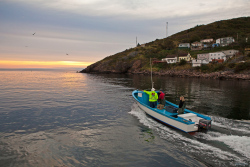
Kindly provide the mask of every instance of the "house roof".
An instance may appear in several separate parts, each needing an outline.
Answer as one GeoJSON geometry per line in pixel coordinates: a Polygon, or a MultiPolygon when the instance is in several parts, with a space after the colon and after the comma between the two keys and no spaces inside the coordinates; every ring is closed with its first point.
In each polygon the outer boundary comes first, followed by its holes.
{"type": "Polygon", "coordinates": [[[222,39],[226,39],[230,38],[235,39],[232,37],[224,37],[216,39],[217,40],[222,39]]]}
{"type": "Polygon", "coordinates": [[[216,54],[221,53],[226,54],[222,51],[217,51],[219,52],[211,52],[208,54],[216,54]]]}
{"type": "Polygon", "coordinates": [[[197,42],[193,42],[192,44],[201,44],[201,42],[195,41],[197,42]]]}
{"type": "Polygon", "coordinates": [[[200,55],[204,55],[208,56],[210,54],[208,53],[199,53],[201,54],[197,54],[197,56],[200,55]]]}
{"type": "Polygon", "coordinates": [[[200,40],[200,42],[205,41],[213,41],[213,38],[209,38],[211,39],[204,39],[200,40]]]}
{"type": "Polygon", "coordinates": [[[179,46],[190,46],[190,43],[180,43],[179,46]]]}
{"type": "Polygon", "coordinates": [[[173,58],[177,57],[177,55],[167,55],[166,58],[173,58]]]}
{"type": "Polygon", "coordinates": [[[213,38],[208,38],[206,39],[201,39],[204,40],[213,40],[213,38]]]}
{"type": "Polygon", "coordinates": [[[183,53],[181,54],[177,55],[180,57],[187,57],[188,53],[183,53]]]}

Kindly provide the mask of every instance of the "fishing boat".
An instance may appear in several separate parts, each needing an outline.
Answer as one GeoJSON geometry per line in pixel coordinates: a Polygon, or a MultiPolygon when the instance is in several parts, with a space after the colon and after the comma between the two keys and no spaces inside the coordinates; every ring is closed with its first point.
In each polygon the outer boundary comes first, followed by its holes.
{"type": "Polygon", "coordinates": [[[132,95],[140,109],[141,109],[147,114],[152,117],[156,120],[164,124],[180,130],[184,132],[192,134],[194,132],[207,132],[211,127],[211,118],[207,116],[203,115],[187,109],[184,110],[184,114],[180,114],[178,115],[177,111],[179,106],[166,100],[166,103],[163,109],[155,108],[150,107],[149,100],[149,95],[147,94],[143,91],[137,90],[132,91],[132,95]]]}
{"type": "MultiPolygon", "coordinates": [[[[154,108],[150,107],[149,96],[148,94],[143,91],[135,90],[132,93],[132,95],[139,107],[147,114],[152,117],[156,120],[162,123],[191,134],[195,132],[207,132],[211,127],[211,121],[212,121],[210,117],[203,115],[187,109],[184,109],[184,114],[178,114],[178,107],[177,105],[166,100],[165,99],[165,104],[166,105],[161,108],[154,108]]],[[[150,57],[151,77],[152,90],[156,90],[154,88],[154,83],[152,77],[152,66],[151,59],[150,57]]],[[[160,91],[156,91],[157,94],[160,91]]]]}

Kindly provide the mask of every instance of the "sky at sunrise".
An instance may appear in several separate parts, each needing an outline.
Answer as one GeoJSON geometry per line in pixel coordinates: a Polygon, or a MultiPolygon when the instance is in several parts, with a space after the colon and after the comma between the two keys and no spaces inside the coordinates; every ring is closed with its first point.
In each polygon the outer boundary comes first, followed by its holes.
{"type": "Polygon", "coordinates": [[[193,0],[178,0],[174,1],[166,0],[0,0],[0,68],[50,68],[67,67],[84,68],[89,65],[106,57],[136,46],[136,41],[141,44],[150,42],[156,39],[161,39],[181,31],[203,24],[208,24],[216,21],[248,16],[250,16],[250,0],[211,0],[207,1],[193,0]],[[168,22],[168,31],[166,31],[166,22],[168,22]]]}

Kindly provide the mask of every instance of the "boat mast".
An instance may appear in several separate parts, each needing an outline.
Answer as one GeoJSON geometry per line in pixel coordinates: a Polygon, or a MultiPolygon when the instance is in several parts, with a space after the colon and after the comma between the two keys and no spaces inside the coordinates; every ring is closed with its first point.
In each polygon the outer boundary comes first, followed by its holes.
{"type": "Polygon", "coordinates": [[[150,63],[151,73],[151,78],[152,88],[155,86],[153,85],[154,83],[153,84],[152,73],[152,68],[151,57],[150,59],[150,63]]]}

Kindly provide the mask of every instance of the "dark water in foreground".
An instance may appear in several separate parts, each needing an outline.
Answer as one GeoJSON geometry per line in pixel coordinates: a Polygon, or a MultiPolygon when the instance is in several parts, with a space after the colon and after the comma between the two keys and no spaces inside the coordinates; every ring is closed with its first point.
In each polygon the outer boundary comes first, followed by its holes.
{"type": "Polygon", "coordinates": [[[192,136],[165,126],[151,119],[135,105],[131,94],[134,89],[146,89],[151,88],[150,77],[140,76],[112,75],[93,75],[62,71],[0,71],[0,167],[20,166],[138,166],[250,166],[250,160],[250,89],[248,81],[228,81],[159,77],[153,78],[155,87],[163,89],[166,93],[167,100],[176,103],[180,95],[185,95],[187,102],[187,108],[212,117],[212,130],[207,133],[197,133],[192,136]]]}

